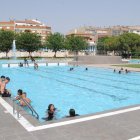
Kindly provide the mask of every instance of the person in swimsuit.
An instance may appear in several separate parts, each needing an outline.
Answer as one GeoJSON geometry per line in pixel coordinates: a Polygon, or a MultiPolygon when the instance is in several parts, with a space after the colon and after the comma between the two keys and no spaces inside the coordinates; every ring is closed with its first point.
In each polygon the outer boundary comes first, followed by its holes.
{"type": "Polygon", "coordinates": [[[46,110],[46,115],[47,113],[48,117],[41,118],[47,121],[49,120],[56,119],[55,116],[56,112],[59,112],[59,110],[55,108],[53,104],[50,104],[48,107],[47,112],[46,110]]]}
{"type": "Polygon", "coordinates": [[[35,63],[34,69],[38,69],[38,65],[39,64],[35,63]]]}
{"type": "Polygon", "coordinates": [[[8,78],[7,76],[5,80],[1,85],[1,88],[0,93],[2,96],[3,97],[16,97],[12,95],[11,96],[10,90],[6,89],[6,84],[8,84],[10,80],[9,76],[8,78]]]}
{"type": "Polygon", "coordinates": [[[22,67],[23,67],[23,63],[20,62],[19,66],[22,67]]]}
{"type": "Polygon", "coordinates": [[[0,85],[0,93],[1,91],[1,85],[4,80],[5,82],[5,76],[1,76],[0,85]]]}
{"type": "Polygon", "coordinates": [[[88,68],[84,69],[87,70],[88,70],[88,68]]]}
{"type": "Polygon", "coordinates": [[[20,95],[16,97],[13,101],[20,100],[18,99],[22,98],[22,90],[20,88],[17,92],[17,95],[20,95]]]}
{"type": "Polygon", "coordinates": [[[121,68],[121,72],[124,72],[123,68],[121,68]]]}
{"type": "MultiPolygon", "coordinates": [[[[26,100],[29,104],[31,101],[29,98],[26,98],[26,94],[25,91],[22,95],[22,99],[26,100]]],[[[26,103],[25,105],[24,101],[21,100],[20,103],[21,106],[26,106],[26,103]]]]}
{"type": "Polygon", "coordinates": [[[80,115],[76,114],[75,115],[75,110],[74,109],[70,109],[69,112],[69,116],[65,116],[66,118],[78,116],[80,115]]]}

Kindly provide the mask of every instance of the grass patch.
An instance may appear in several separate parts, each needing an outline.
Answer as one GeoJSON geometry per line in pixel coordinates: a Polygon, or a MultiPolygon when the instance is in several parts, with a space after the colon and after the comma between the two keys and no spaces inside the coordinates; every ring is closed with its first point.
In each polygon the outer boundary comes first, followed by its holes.
{"type": "Polygon", "coordinates": [[[125,67],[138,68],[140,68],[140,64],[128,64],[126,65],[112,65],[112,66],[125,67]]]}
{"type": "Polygon", "coordinates": [[[140,59],[140,57],[133,57],[130,59],[140,59]]]}

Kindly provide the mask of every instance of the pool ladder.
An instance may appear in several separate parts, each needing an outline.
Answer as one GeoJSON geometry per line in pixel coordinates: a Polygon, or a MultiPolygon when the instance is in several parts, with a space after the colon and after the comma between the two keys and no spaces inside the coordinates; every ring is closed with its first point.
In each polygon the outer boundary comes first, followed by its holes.
{"type": "MultiPolygon", "coordinates": [[[[21,98],[20,99],[17,104],[17,117],[19,120],[19,103],[21,99],[31,111],[32,113],[33,116],[33,112],[37,115],[37,119],[39,119],[39,115],[37,113],[25,99],[21,98]]],[[[15,114],[15,103],[13,99],[13,114],[15,114]]]]}

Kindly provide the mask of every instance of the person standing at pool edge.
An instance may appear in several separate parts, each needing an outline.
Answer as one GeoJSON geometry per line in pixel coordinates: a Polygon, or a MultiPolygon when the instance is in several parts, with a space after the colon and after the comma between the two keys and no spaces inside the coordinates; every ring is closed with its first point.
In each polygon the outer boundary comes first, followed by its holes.
{"type": "Polygon", "coordinates": [[[1,85],[1,92],[0,92],[3,98],[4,97],[16,97],[10,94],[10,90],[6,89],[6,84],[8,84],[10,80],[9,76],[8,78],[7,76],[5,80],[1,85]]]}

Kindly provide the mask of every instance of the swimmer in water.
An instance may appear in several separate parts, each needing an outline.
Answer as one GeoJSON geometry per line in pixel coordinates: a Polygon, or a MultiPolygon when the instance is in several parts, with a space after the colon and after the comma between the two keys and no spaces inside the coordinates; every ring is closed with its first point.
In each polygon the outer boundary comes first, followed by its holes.
{"type": "Polygon", "coordinates": [[[59,110],[55,108],[53,104],[50,104],[48,107],[47,112],[46,110],[46,115],[47,113],[48,117],[41,118],[47,121],[49,120],[56,119],[55,116],[56,112],[59,112],[59,110]]]}
{"type": "MultiPolygon", "coordinates": [[[[28,98],[26,98],[26,94],[25,91],[22,95],[22,99],[26,100],[28,103],[31,103],[31,100],[28,98]]],[[[21,106],[26,106],[26,104],[24,103],[25,102],[21,100],[20,103],[21,106]]]]}
{"type": "Polygon", "coordinates": [[[84,69],[87,70],[88,70],[88,68],[84,69]]]}
{"type": "Polygon", "coordinates": [[[20,62],[19,66],[22,67],[23,67],[23,63],[20,62]]]}
{"type": "Polygon", "coordinates": [[[123,69],[124,68],[121,68],[121,72],[124,72],[123,69]]]}
{"type": "Polygon", "coordinates": [[[121,74],[121,71],[119,71],[119,74],[121,74]]]}
{"type": "Polygon", "coordinates": [[[70,71],[73,71],[74,68],[70,68],[70,71]]]}
{"type": "Polygon", "coordinates": [[[34,69],[38,69],[38,65],[39,64],[35,63],[34,69]]]}
{"type": "Polygon", "coordinates": [[[116,69],[114,69],[114,73],[116,73],[116,69]]]}
{"type": "Polygon", "coordinates": [[[75,110],[74,109],[70,109],[69,112],[69,116],[66,116],[62,118],[67,118],[72,117],[79,116],[79,114],[75,114],[75,110]]]}
{"type": "Polygon", "coordinates": [[[128,70],[126,68],[125,73],[128,73],[128,70]]]}

